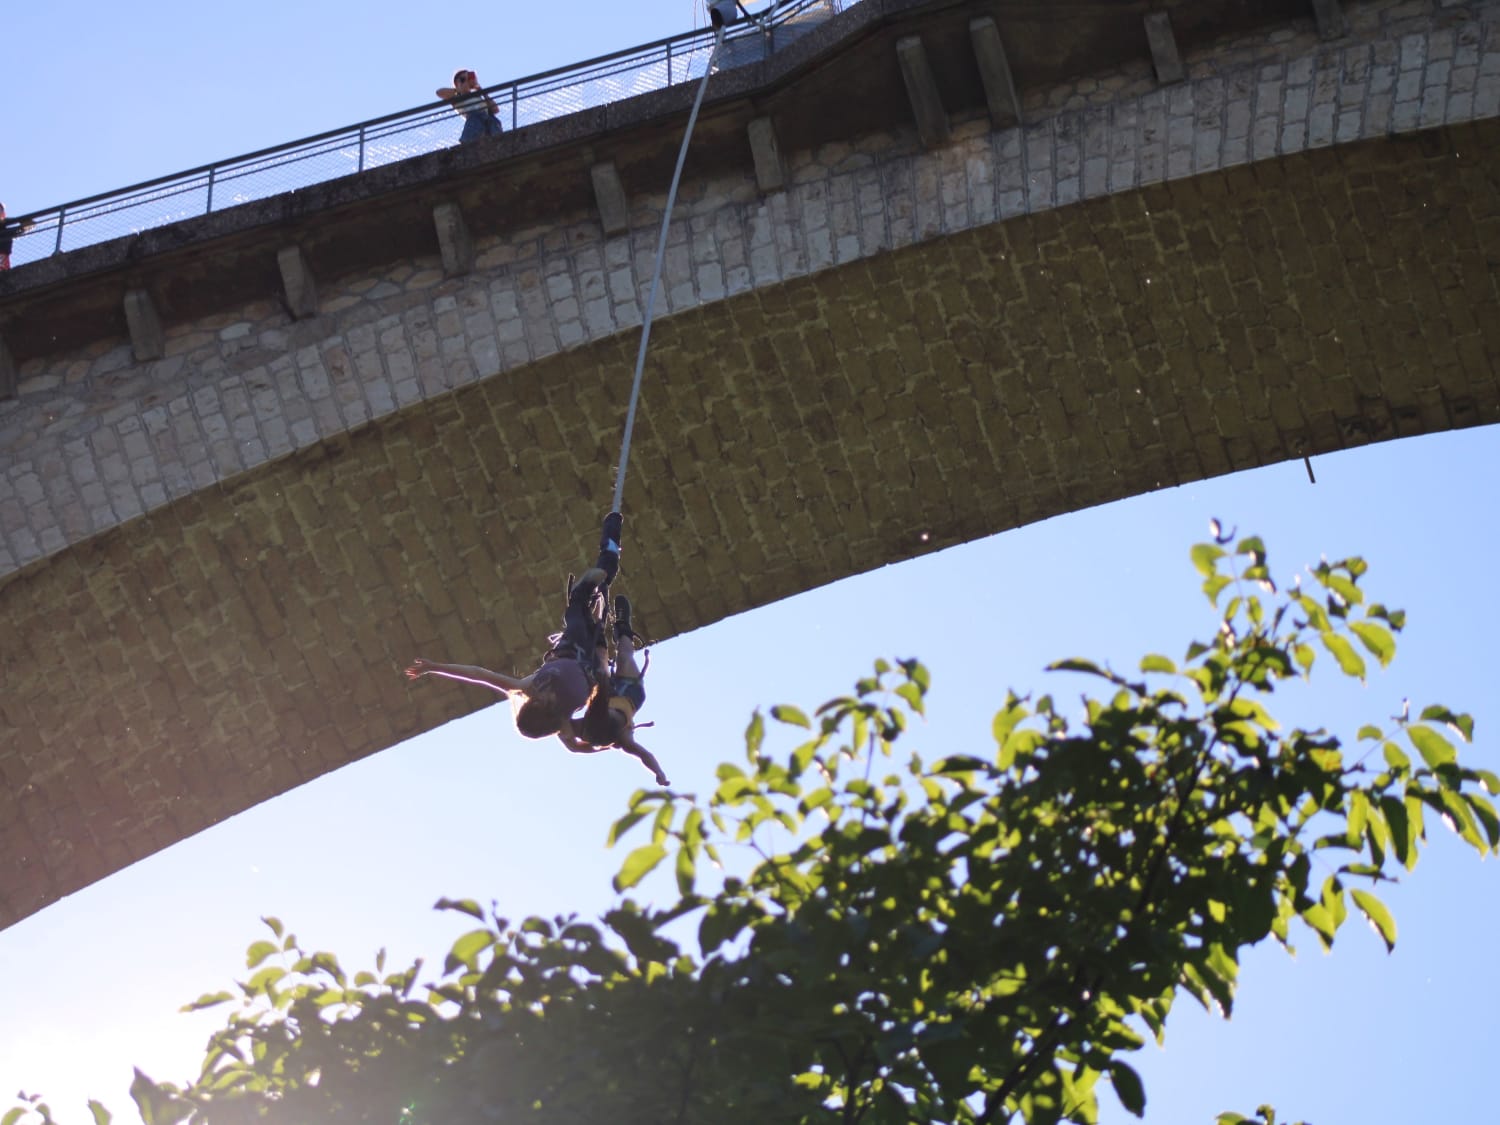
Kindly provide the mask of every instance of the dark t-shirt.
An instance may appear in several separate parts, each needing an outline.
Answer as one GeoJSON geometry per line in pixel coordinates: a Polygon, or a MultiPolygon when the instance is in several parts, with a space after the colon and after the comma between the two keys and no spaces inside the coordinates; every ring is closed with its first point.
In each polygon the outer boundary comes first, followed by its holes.
{"type": "Polygon", "coordinates": [[[557,701],[570,715],[586,704],[590,693],[590,685],[582,667],[575,659],[561,658],[546,662],[534,673],[532,683],[533,693],[541,686],[546,685],[557,701]]]}

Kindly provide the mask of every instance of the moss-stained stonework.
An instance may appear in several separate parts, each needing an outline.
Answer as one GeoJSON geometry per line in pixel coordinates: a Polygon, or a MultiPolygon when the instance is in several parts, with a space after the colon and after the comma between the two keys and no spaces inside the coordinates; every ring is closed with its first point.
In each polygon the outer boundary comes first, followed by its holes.
{"type": "MultiPolygon", "coordinates": [[[[1387,438],[1500,420],[1500,122],[1491,122],[1306,153],[994,224],[743,294],[664,320],[655,327],[626,493],[625,587],[661,639],[866,568],[1159,487],[1387,438]]],[[[558,615],[564,572],[583,565],[610,493],[637,336],[628,331],[435,398],[185,498],[10,576],[0,589],[0,925],[287,788],[448,720],[473,696],[407,690],[399,668],[418,652],[524,671],[558,615]]]]}

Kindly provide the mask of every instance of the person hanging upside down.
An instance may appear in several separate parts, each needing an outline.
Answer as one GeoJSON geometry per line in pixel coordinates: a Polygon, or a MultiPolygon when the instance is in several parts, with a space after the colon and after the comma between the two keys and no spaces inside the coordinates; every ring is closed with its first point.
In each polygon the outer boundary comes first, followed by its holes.
{"type": "Polygon", "coordinates": [[[572,751],[576,737],[572,716],[586,705],[595,685],[608,679],[607,639],[605,635],[604,614],[608,587],[618,572],[623,518],[620,512],[609,512],[604,521],[596,564],[570,584],[562,632],[552,635],[540,667],[528,676],[519,679],[477,666],[438,663],[418,657],[404,672],[412,681],[429,674],[488,687],[500,694],[525,697],[514,713],[516,728],[525,737],[537,739],[556,734],[572,751]]]}
{"type": "Polygon", "coordinates": [[[570,751],[577,753],[594,753],[615,746],[641,761],[654,775],[657,784],[664,787],[670,784],[657,759],[634,739],[635,717],[645,700],[642,670],[635,660],[635,645],[637,638],[631,626],[631,607],[627,598],[622,594],[615,599],[616,656],[612,666],[601,676],[578,727],[578,736],[571,739],[560,735],[570,751]]]}

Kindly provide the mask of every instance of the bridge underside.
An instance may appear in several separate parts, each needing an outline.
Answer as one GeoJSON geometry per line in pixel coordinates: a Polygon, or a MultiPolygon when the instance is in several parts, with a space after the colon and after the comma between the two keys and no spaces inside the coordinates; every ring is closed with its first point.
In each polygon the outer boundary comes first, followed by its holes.
{"type": "MultiPolygon", "coordinates": [[[[884,563],[1161,487],[1378,440],[1500,420],[1500,123],[1490,122],[1256,165],[992,226],[724,301],[656,326],[627,487],[626,588],[661,639],[884,563]]],[[[398,671],[416,653],[525,671],[557,616],[564,572],[582,565],[610,495],[636,338],[632,333],[470,387],[167,508],[41,563],[0,585],[0,926],[285,789],[456,717],[473,696],[406,689],[398,671]]]]}

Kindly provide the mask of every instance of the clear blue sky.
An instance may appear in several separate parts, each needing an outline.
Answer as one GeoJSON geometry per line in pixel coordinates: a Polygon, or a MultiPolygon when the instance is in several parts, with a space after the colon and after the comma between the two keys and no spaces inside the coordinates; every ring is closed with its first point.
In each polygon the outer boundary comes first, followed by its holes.
{"type": "MultiPolygon", "coordinates": [[[[1500,429],[1492,427],[1318,458],[1313,486],[1299,462],[1163,492],[1049,522],[840,583],[656,646],[649,682],[650,741],[679,790],[707,792],[717,762],[738,756],[750,710],[782,701],[810,707],[849,688],[877,656],[921,656],[933,670],[932,721],[915,737],[928,761],[943,751],[983,752],[1003,689],[1044,686],[1043,664],[1071,654],[1129,662],[1150,649],[1175,654],[1212,628],[1186,554],[1213,516],[1266,537],[1279,572],[1354,552],[1372,561],[1367,587],[1411,614],[1396,665],[1364,687],[1282,704],[1344,731],[1397,712],[1405,696],[1475,711],[1482,763],[1496,769],[1491,704],[1500,615],[1490,594],[1497,544],[1490,493],[1500,460],[1500,429]]],[[[179,1004],[243,976],[243,952],[267,912],[284,917],[306,943],[362,965],[384,944],[394,959],[438,958],[462,926],[429,910],[440,895],[496,899],[510,915],[601,911],[621,855],[603,850],[605,830],[647,774],[622,754],[583,759],[515,736],[505,706],[489,708],[255,808],[0,933],[0,1093],[41,1089],[68,1121],[85,1121],[84,1098],[101,1097],[126,1121],[131,1065],[179,1082],[192,1074],[214,1015],[179,1016],[179,1004]]],[[[66,16],[27,7],[7,12],[6,141],[0,196],[16,214],[417,104],[461,64],[494,83],[684,30],[703,19],[686,1],[528,6],[438,18],[384,1],[217,9],[173,1],[148,6],[74,4],[66,16]]],[[[1490,1120],[1495,1108],[1492,951],[1500,916],[1500,867],[1449,845],[1440,833],[1429,858],[1389,897],[1401,931],[1395,954],[1353,922],[1331,958],[1307,935],[1294,961],[1272,947],[1249,957],[1234,1020],[1209,1019],[1184,999],[1170,1026],[1167,1050],[1142,1053],[1150,1123],[1179,1125],[1267,1102],[1318,1124],[1490,1120]]],[[[408,688],[393,670],[391,690],[475,692],[429,680],[408,688]]],[[[652,552],[627,531],[624,590],[632,561],[652,552]]],[[[483,664],[487,653],[420,653],[483,664]]],[[[1107,1105],[1108,1125],[1132,1119],[1107,1105]]]]}

